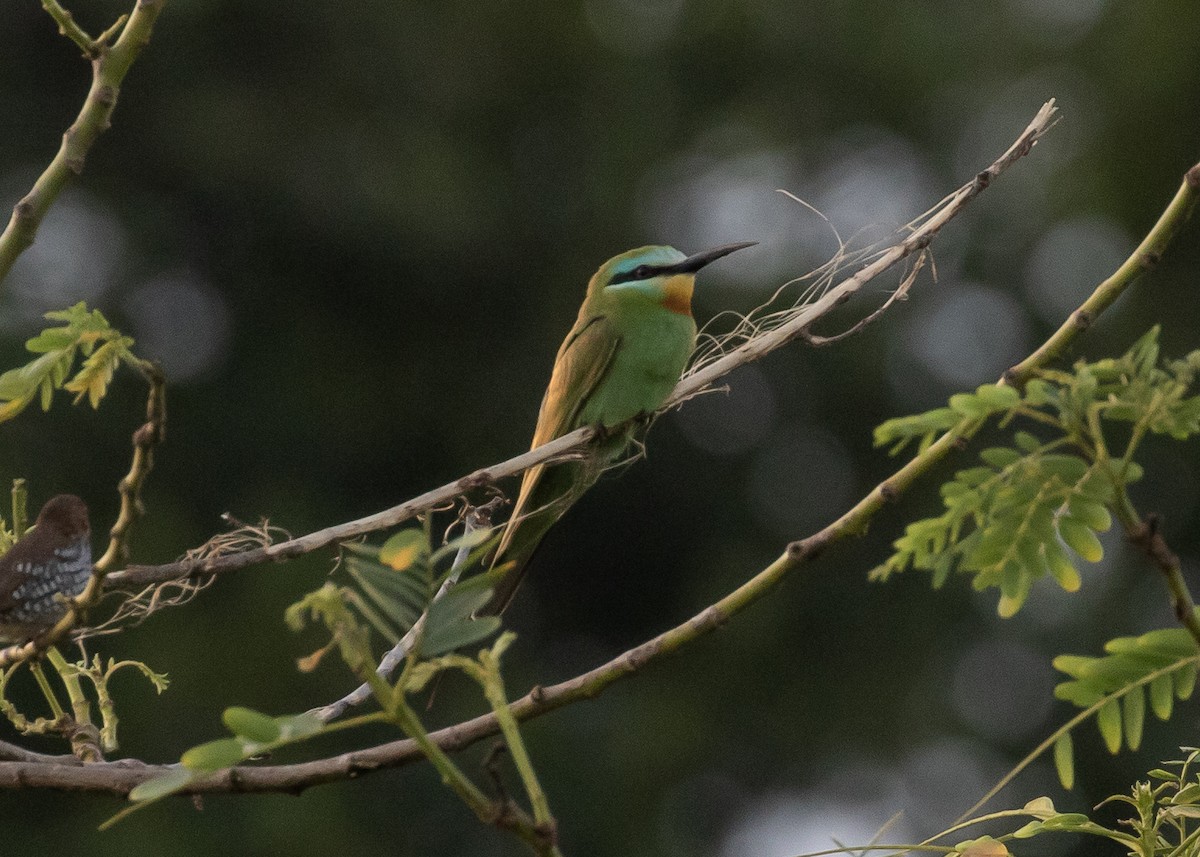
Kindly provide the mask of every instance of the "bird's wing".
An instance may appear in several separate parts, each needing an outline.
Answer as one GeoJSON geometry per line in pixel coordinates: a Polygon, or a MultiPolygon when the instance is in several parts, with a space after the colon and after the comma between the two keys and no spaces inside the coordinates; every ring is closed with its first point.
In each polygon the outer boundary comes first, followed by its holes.
{"type": "Polygon", "coordinates": [[[29,539],[25,538],[17,541],[9,551],[0,558],[0,614],[18,606],[14,594],[28,578],[33,567],[33,558],[29,539]]]}
{"type": "Polygon", "coordinates": [[[536,448],[579,427],[579,415],[606,377],[621,343],[621,338],[606,315],[595,315],[572,331],[559,350],[550,382],[544,395],[531,447],[536,448]]]}
{"type": "MultiPolygon", "coordinates": [[[[608,375],[621,344],[621,338],[606,315],[595,315],[577,325],[560,347],[551,378],[542,402],[531,448],[536,448],[580,426],[579,417],[589,400],[608,375]]],[[[489,612],[500,612],[507,604],[523,576],[525,566],[543,535],[571,503],[568,495],[579,477],[576,467],[539,464],[527,470],[508,525],[496,551],[495,564],[512,561],[516,564],[497,585],[489,612]]]]}

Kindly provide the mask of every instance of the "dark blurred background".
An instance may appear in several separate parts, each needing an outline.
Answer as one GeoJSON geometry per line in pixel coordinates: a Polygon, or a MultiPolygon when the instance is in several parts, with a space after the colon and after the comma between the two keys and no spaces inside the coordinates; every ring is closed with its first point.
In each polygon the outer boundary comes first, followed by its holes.
{"type": "MultiPolygon", "coordinates": [[[[880,237],[927,208],[1002,152],[1047,98],[1058,98],[1063,119],[1034,153],[989,189],[934,245],[937,273],[865,334],[820,352],[795,345],[731,376],[731,393],[698,399],[653,427],[647,460],[598,485],[553,532],[509,619],[520,637],[508,660],[512,693],[567,677],[689,616],[842,511],[897,465],[869,443],[873,425],[991,379],[1035,345],[1134,247],[1200,154],[1200,21],[1193,4],[1052,0],[797,3],[792,0],[590,0],[566,3],[265,0],[176,0],[167,7],[82,178],[60,199],[0,294],[0,359],[16,366],[44,311],[85,299],[130,332],[171,377],[169,434],[145,493],[149,512],[133,540],[137,562],[168,561],[221,529],[220,513],[270,521],[296,534],[375,511],[526,448],[554,353],[598,264],[632,245],[668,242],[688,252],[739,239],[762,242],[701,275],[696,316],[749,310],[837,249],[828,224],[775,189],[788,189],[822,211],[844,237],[880,237]]],[[[961,579],[934,594],[920,573],[877,586],[865,580],[909,519],[938,509],[935,477],[876,519],[867,538],[839,545],[717,633],[594,700],[541,718],[526,728],[569,854],[777,856],[865,840],[897,810],[906,813],[886,838],[909,842],[939,830],[1074,710],[1052,699],[1054,653],[1097,653],[1105,638],[1171,624],[1164,587],[1118,537],[1075,597],[1043,587],[1014,620],[995,619],[995,593],[973,594],[961,579]]],[[[112,797],[0,792],[4,854],[275,853],[522,854],[520,844],[480,826],[422,765],[303,794],[168,802],[99,835],[94,826],[121,806],[112,797]]],[[[219,713],[233,703],[284,714],[327,702],[350,687],[336,664],[303,676],[293,666],[320,638],[286,632],[282,609],[324,579],[330,556],[230,574],[187,606],[99,644],[104,653],[145,660],[174,679],[161,698],[131,674],[117,680],[125,753],[157,762],[221,733],[219,713]]],[[[34,0],[18,0],[0,12],[0,199],[14,203],[50,159],[89,86],[89,69],[34,0]]],[[[99,534],[112,520],[144,389],[126,372],[99,413],[62,401],[0,427],[0,479],[29,478],[34,508],[59,490],[83,494],[99,534]]],[[[1172,355],[1200,347],[1200,226],[1190,226],[1155,273],[1113,307],[1076,353],[1118,352],[1156,321],[1172,355]]],[[[1194,739],[1195,709],[1183,706],[1172,725],[1149,727],[1143,753],[1107,758],[1091,725],[1078,733],[1081,787],[1064,796],[1047,765],[1034,766],[1004,798],[1015,806],[1044,792],[1066,807],[1085,808],[1194,739]]],[[[1169,539],[1197,569],[1197,446],[1150,443],[1142,504],[1164,514],[1169,539]]],[[[71,10],[95,34],[130,5],[116,0],[73,0],[71,10]]],[[[481,708],[469,689],[450,683],[431,720],[445,722],[481,708]]],[[[893,281],[874,283],[853,307],[865,314],[893,281]]],[[[305,751],[332,752],[351,743],[328,740],[305,751]]]]}

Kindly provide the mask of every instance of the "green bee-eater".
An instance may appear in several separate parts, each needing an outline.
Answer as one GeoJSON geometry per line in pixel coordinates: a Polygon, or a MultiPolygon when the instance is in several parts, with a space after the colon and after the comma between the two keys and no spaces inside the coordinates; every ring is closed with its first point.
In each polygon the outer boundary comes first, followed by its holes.
{"type": "MultiPolygon", "coordinates": [[[[676,385],[695,346],[697,329],[690,310],[695,275],[703,266],[755,242],[728,245],[688,256],[669,246],[647,246],[628,251],[609,260],[591,277],[576,323],[560,347],[541,407],[532,443],[533,449],[586,424],[608,430],[661,407],[676,385]]],[[[604,437],[584,460],[536,466],[526,471],[510,520],[497,548],[491,567],[511,563],[484,612],[498,613],[508,605],[539,542],[556,520],[594,483],[605,466],[618,458],[632,437],[632,425],[604,437]]]]}

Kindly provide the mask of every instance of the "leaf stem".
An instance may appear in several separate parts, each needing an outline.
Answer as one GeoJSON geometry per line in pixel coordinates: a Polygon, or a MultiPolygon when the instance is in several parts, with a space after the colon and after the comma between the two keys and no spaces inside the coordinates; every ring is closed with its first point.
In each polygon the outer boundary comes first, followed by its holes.
{"type": "Polygon", "coordinates": [[[116,750],[115,731],[109,734],[109,741],[104,741],[104,734],[98,732],[91,718],[91,703],[87,696],[79,679],[79,672],[75,665],[69,663],[54,645],[47,649],[46,658],[55,669],[65,688],[72,707],[74,722],[71,729],[70,738],[72,749],[76,756],[86,761],[99,761],[103,759],[103,752],[116,750]]]}
{"type": "Polygon", "coordinates": [[[486,698],[496,715],[498,724],[528,796],[536,824],[552,839],[556,836],[556,823],[550,811],[548,800],[540,784],[521,735],[517,720],[510,709],[504,686],[498,653],[513,639],[512,634],[505,634],[492,649],[480,652],[479,663],[483,666],[478,677],[486,698]]]}
{"type": "Polygon", "coordinates": [[[62,707],[52,687],[46,677],[39,661],[33,659],[29,664],[30,671],[33,675],[51,710],[52,716],[55,720],[63,720],[66,716],[65,711],[62,707]]]}
{"type": "Polygon", "coordinates": [[[14,539],[20,539],[25,533],[28,527],[28,501],[26,480],[22,478],[13,479],[12,492],[12,531],[14,539]]]}
{"type": "Polygon", "coordinates": [[[1061,737],[1092,717],[1103,707],[1111,701],[1121,698],[1133,690],[1142,688],[1161,676],[1168,675],[1186,665],[1200,663],[1200,654],[1183,658],[1145,675],[1125,687],[1104,696],[1094,704],[1076,714],[1052,733],[1003,776],[990,790],[956,820],[955,824],[959,825],[985,805],[1032,763],[1052,748],[1061,737]]]}

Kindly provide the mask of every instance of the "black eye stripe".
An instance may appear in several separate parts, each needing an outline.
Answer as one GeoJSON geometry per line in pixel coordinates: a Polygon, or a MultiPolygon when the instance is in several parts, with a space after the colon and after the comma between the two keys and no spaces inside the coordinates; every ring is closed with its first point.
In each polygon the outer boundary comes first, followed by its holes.
{"type": "Polygon", "coordinates": [[[648,279],[656,275],[662,270],[661,266],[655,266],[642,264],[629,271],[617,274],[609,281],[609,285],[612,285],[643,280],[648,279]]]}

